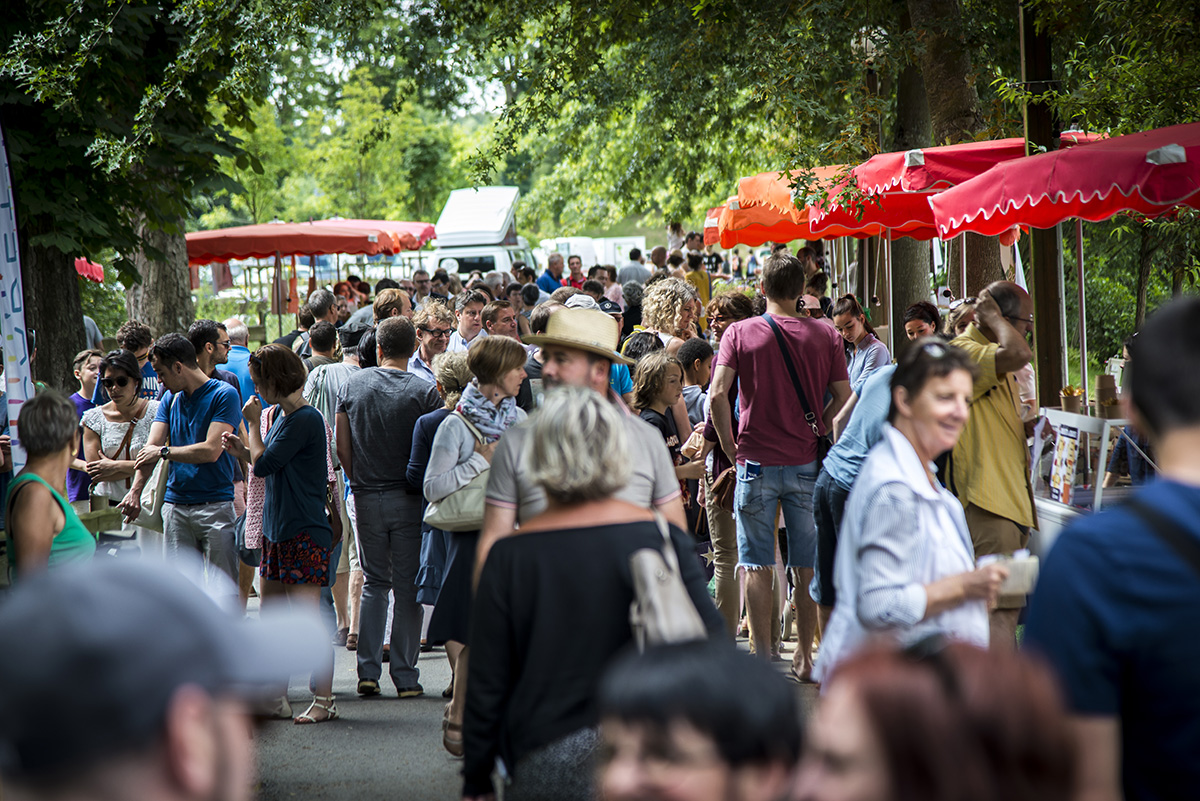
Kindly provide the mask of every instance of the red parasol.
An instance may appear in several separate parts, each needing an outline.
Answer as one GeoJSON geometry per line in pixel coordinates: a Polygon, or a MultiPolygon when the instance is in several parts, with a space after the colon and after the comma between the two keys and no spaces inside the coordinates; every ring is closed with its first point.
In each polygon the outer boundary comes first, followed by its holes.
{"type": "Polygon", "coordinates": [[[97,283],[103,283],[104,279],[104,268],[100,265],[83,258],[76,258],[74,262],[75,269],[78,275],[82,277],[97,283]]]}
{"type": "Polygon", "coordinates": [[[379,229],[347,228],[305,223],[272,223],[196,232],[186,234],[189,264],[200,265],[216,261],[296,255],[316,255],[336,253],[375,255],[382,253],[394,253],[397,249],[394,237],[379,229]]]}
{"type": "Polygon", "coordinates": [[[421,222],[372,220],[335,219],[313,221],[312,225],[363,230],[379,230],[389,233],[394,239],[399,250],[418,250],[436,236],[434,224],[421,222]]]}
{"type": "Polygon", "coordinates": [[[720,243],[719,222],[720,213],[725,210],[726,206],[722,205],[708,210],[705,219],[704,227],[703,231],[704,235],[704,245],[707,246],[720,243]]]}
{"type": "Polygon", "coordinates": [[[1018,225],[1047,229],[1071,217],[1095,221],[1107,219],[1124,210],[1153,217],[1183,205],[1200,209],[1200,123],[1190,123],[1103,140],[1083,147],[1045,153],[1000,164],[979,176],[930,199],[937,227],[945,238],[967,231],[993,236],[1018,225]]]}

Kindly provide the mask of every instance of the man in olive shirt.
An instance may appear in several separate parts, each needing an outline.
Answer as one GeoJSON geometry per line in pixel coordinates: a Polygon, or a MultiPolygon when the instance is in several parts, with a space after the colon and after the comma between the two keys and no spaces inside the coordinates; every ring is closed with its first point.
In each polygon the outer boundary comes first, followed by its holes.
{"type": "MultiPolygon", "coordinates": [[[[687,531],[680,489],[672,461],[661,436],[656,430],[628,410],[609,387],[612,363],[629,364],[616,350],[619,340],[619,328],[611,316],[595,310],[562,308],[550,315],[545,334],[532,335],[525,340],[541,346],[543,387],[550,392],[557,386],[586,386],[607,396],[621,408],[629,436],[628,460],[632,467],[629,483],[615,496],[641,507],[661,510],[669,522],[687,531]]],[[[530,519],[546,509],[547,503],[544,491],[534,483],[528,469],[520,460],[530,424],[524,423],[508,429],[498,442],[492,456],[486,495],[485,513],[476,566],[477,577],[493,541],[513,533],[517,522],[530,519]]],[[[605,443],[596,443],[596,447],[606,447],[605,443]]]]}
{"type": "MultiPolygon", "coordinates": [[[[980,294],[975,310],[976,320],[952,344],[965,350],[979,367],[969,419],[953,451],[950,488],[963,504],[976,555],[1008,554],[1027,545],[1030,528],[1037,524],[1029,478],[1029,450],[1026,444],[1027,431],[1020,414],[1020,397],[1014,373],[1031,361],[1033,353],[1025,338],[1033,325],[1033,303],[1027,292],[1012,282],[994,282],[980,294]]],[[[1001,596],[990,616],[990,643],[993,648],[1015,648],[1015,631],[1020,610],[1025,604],[1024,596],[1001,596]]]]}

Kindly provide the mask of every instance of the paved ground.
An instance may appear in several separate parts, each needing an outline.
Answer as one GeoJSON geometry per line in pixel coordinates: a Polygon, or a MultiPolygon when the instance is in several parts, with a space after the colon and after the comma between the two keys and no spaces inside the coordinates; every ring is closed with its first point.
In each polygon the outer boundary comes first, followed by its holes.
{"type": "MultiPolygon", "coordinates": [[[[260,801],[322,801],[328,799],[393,799],[397,801],[448,801],[460,799],[460,761],[449,756],[441,746],[441,721],[445,703],[441,696],[451,677],[443,649],[420,655],[421,682],[427,695],[414,699],[398,700],[385,676],[383,695],[364,700],[355,695],[356,678],[354,654],[338,647],[334,684],[341,720],[316,725],[298,726],[286,721],[271,721],[262,728],[259,743],[260,801]]],[[[310,699],[305,678],[293,678],[289,696],[297,714],[305,708],[310,699]]],[[[816,696],[815,686],[797,686],[803,712],[806,716],[816,696]]],[[[784,659],[790,659],[791,643],[784,644],[784,659]]],[[[781,672],[788,665],[780,662],[781,672]]]]}

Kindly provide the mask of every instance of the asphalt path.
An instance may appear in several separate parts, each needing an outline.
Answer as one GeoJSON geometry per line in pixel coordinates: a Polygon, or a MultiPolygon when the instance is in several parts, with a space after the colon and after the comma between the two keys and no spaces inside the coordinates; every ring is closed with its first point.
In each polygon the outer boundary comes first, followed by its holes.
{"type": "MultiPolygon", "coordinates": [[[[324,801],[328,799],[394,799],[400,801],[456,801],[461,798],[460,760],[453,758],[442,748],[442,692],[450,682],[450,667],[441,648],[421,654],[420,666],[425,695],[415,698],[398,699],[385,671],[381,695],[364,699],[355,694],[357,678],[353,653],[337,647],[333,687],[341,719],[302,727],[285,720],[265,722],[259,735],[259,800],[264,801],[324,801]]],[[[305,710],[311,698],[306,677],[295,677],[288,692],[295,715],[305,710]]],[[[806,718],[817,695],[814,685],[796,685],[802,713],[806,718]]],[[[793,643],[784,643],[784,662],[777,663],[781,672],[787,669],[793,643]]]]}

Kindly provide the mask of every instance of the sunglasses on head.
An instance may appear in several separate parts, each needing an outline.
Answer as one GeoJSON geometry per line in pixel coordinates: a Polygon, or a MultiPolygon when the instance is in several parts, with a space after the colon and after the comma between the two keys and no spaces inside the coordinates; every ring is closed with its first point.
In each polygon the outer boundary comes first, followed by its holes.
{"type": "Polygon", "coordinates": [[[951,301],[948,309],[953,310],[964,304],[973,305],[977,303],[977,297],[968,297],[951,301]]]}
{"type": "Polygon", "coordinates": [[[124,388],[133,380],[124,376],[114,378],[104,378],[101,382],[104,388],[109,389],[116,387],[124,388]]]}

